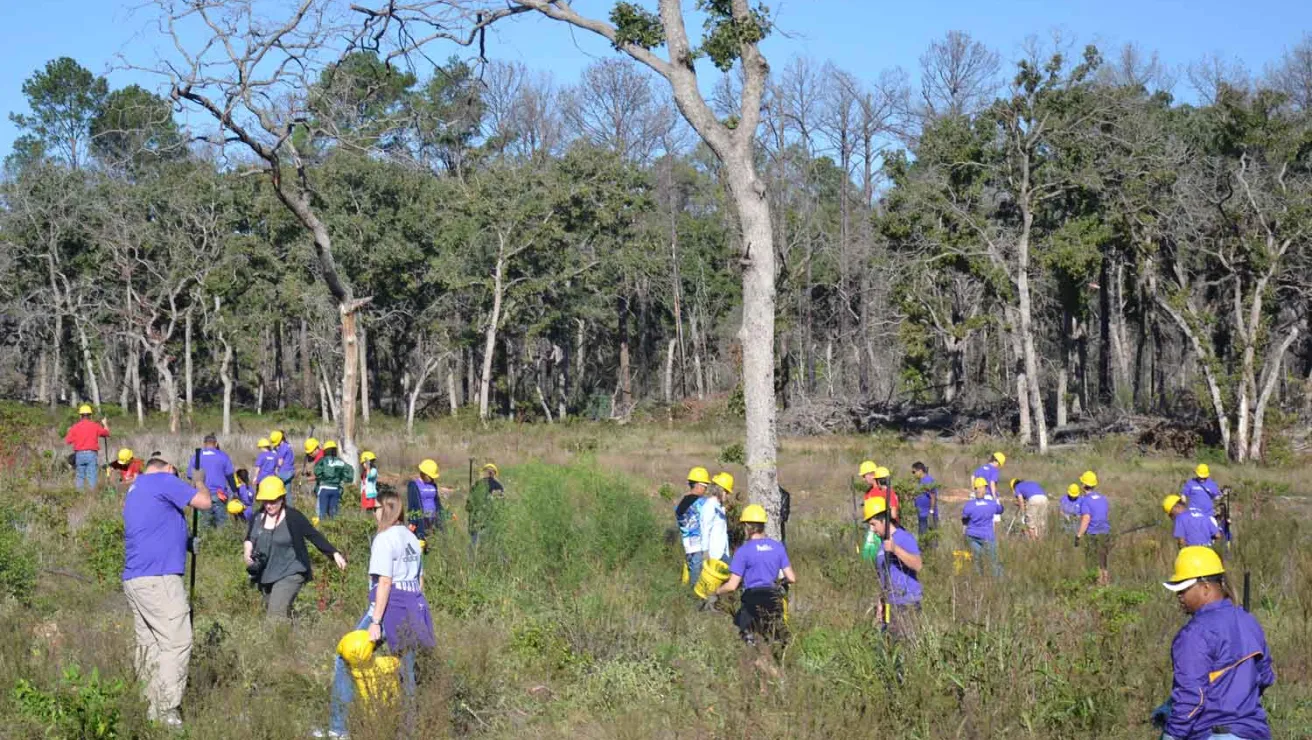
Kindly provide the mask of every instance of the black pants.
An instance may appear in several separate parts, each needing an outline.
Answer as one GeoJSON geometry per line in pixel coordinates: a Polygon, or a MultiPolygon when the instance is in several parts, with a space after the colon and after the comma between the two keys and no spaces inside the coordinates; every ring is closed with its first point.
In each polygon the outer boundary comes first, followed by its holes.
{"type": "Polygon", "coordinates": [[[754,636],[759,636],[769,641],[786,640],[787,636],[786,628],[783,622],[783,594],[779,589],[772,587],[760,587],[746,590],[742,592],[740,609],[735,615],[734,621],[744,640],[751,642],[754,636]]]}

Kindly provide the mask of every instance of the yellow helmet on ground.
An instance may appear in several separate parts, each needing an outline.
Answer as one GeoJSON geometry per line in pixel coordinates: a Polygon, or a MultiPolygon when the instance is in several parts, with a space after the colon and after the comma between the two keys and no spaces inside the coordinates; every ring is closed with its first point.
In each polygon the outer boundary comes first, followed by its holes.
{"type": "Polygon", "coordinates": [[[268,436],[272,446],[280,445],[284,439],[284,433],[280,430],[272,430],[268,436]]]}
{"type": "Polygon", "coordinates": [[[269,449],[273,446],[271,441],[267,438],[260,438],[257,442],[257,449],[269,449]]]}
{"type": "Polygon", "coordinates": [[[712,478],[712,482],[720,487],[727,493],[733,493],[734,487],[734,477],[730,474],[726,472],[719,472],[712,478]]]}
{"type": "Polygon", "coordinates": [[[1195,468],[1195,476],[1200,479],[1206,479],[1210,477],[1210,468],[1208,464],[1202,463],[1195,468]]]}
{"type": "Polygon", "coordinates": [[[886,499],[881,496],[874,496],[864,501],[863,508],[863,520],[867,521],[884,513],[888,508],[886,499]]]}
{"type": "Polygon", "coordinates": [[[864,477],[869,474],[874,473],[879,469],[875,462],[867,460],[860,463],[859,469],[858,473],[859,477],[864,477]]]}
{"type": "Polygon", "coordinates": [[[1165,512],[1168,516],[1176,505],[1183,503],[1184,500],[1181,496],[1174,494],[1166,496],[1163,500],[1162,505],[1165,512]]]}
{"type": "Polygon", "coordinates": [[[360,462],[369,462],[377,460],[375,453],[371,451],[366,450],[361,453],[360,458],[360,462]]]}
{"type": "Polygon", "coordinates": [[[117,461],[121,464],[128,464],[133,458],[134,454],[132,450],[128,448],[121,448],[117,454],[117,461]]]}
{"type": "Polygon", "coordinates": [[[874,475],[877,480],[887,479],[891,476],[891,472],[887,467],[880,466],[873,471],[874,475]]]}
{"type": "Polygon", "coordinates": [[[226,509],[229,514],[236,515],[240,515],[244,513],[246,507],[243,502],[234,498],[228,501],[226,505],[226,509]]]}
{"type": "Polygon", "coordinates": [[[348,664],[355,665],[368,662],[373,657],[375,646],[367,630],[355,630],[348,633],[341,638],[337,646],[337,652],[348,664]]]}
{"type": "Polygon", "coordinates": [[[316,438],[310,437],[304,442],[304,450],[306,454],[312,453],[319,448],[320,444],[316,438]]]}
{"type": "Polygon", "coordinates": [[[322,449],[326,451],[327,450],[338,450],[338,444],[334,441],[330,440],[322,443],[322,449]]]}
{"type": "Polygon", "coordinates": [[[495,463],[489,462],[483,466],[482,470],[486,471],[490,471],[493,477],[499,476],[499,469],[495,463]]]}
{"type": "Polygon", "coordinates": [[[745,523],[752,523],[763,524],[767,523],[767,513],[763,506],[752,504],[744,508],[740,517],[740,522],[745,523]]]}
{"type": "Polygon", "coordinates": [[[1080,497],[1081,491],[1080,486],[1075,483],[1071,483],[1068,487],[1067,492],[1067,496],[1072,499],[1080,497]]]}
{"type": "Polygon", "coordinates": [[[283,497],[287,494],[284,482],[280,479],[271,475],[261,480],[258,486],[256,498],[257,501],[273,501],[283,497]]]}
{"type": "Polygon", "coordinates": [[[1098,478],[1095,472],[1091,471],[1086,471],[1080,476],[1079,481],[1082,485],[1090,488],[1098,486],[1098,478]]]}
{"type": "Polygon", "coordinates": [[[977,489],[988,488],[988,482],[985,478],[975,477],[972,482],[972,488],[977,489]]]}
{"type": "Polygon", "coordinates": [[[78,415],[89,415],[93,413],[93,410],[91,406],[87,404],[83,404],[78,407],[78,415]]]}
{"type": "Polygon", "coordinates": [[[1197,579],[1210,576],[1220,575],[1225,572],[1220,556],[1210,547],[1202,546],[1189,546],[1181,549],[1177,555],[1174,566],[1174,572],[1169,581],[1163,584],[1169,590],[1176,592],[1183,591],[1196,583],[1197,579]]]}
{"type": "MultiPolygon", "coordinates": [[[[711,482],[709,471],[704,467],[698,466],[690,469],[687,476],[688,483],[697,483],[709,485],[711,482]]],[[[492,466],[494,470],[496,466],[492,466]]]]}
{"type": "Polygon", "coordinates": [[[424,459],[418,466],[418,470],[423,474],[433,479],[437,479],[440,474],[440,469],[437,463],[431,459],[424,459]]]}
{"type": "Polygon", "coordinates": [[[996,451],[991,456],[993,460],[997,462],[1000,467],[1005,465],[1007,459],[1005,454],[1000,451],[996,451]]]}

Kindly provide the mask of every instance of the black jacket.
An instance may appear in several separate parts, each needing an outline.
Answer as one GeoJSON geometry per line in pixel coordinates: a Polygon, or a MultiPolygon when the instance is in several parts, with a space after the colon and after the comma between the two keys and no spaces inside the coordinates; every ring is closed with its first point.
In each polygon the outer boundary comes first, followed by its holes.
{"type": "MultiPolygon", "coordinates": [[[[285,522],[288,526],[296,559],[305,567],[305,582],[312,580],[312,570],[305,542],[307,538],[321,553],[330,558],[338,552],[312,524],[308,518],[298,510],[285,505],[286,509],[285,522]]],[[[251,519],[245,540],[252,541],[252,535],[258,526],[262,526],[265,514],[261,512],[251,519]]]]}

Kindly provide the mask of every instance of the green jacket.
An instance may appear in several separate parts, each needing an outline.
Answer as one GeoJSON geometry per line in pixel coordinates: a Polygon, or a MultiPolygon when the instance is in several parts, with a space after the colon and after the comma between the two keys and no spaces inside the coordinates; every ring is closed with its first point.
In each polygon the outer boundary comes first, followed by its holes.
{"type": "Polygon", "coordinates": [[[354,480],[355,474],[353,466],[338,457],[325,456],[315,465],[313,472],[318,486],[326,486],[340,488],[354,480]]]}
{"type": "Polygon", "coordinates": [[[504,494],[501,484],[494,478],[484,478],[475,482],[466,501],[467,525],[471,532],[483,531],[493,525],[498,514],[499,500],[504,494]]]}

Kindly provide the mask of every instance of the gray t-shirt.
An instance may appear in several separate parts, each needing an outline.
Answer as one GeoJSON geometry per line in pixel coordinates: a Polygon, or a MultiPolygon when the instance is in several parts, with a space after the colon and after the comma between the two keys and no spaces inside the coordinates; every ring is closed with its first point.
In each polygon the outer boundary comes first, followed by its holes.
{"type": "Polygon", "coordinates": [[[397,524],[376,535],[372,544],[368,571],[373,582],[380,576],[390,577],[394,582],[408,584],[417,584],[422,571],[422,549],[416,537],[407,527],[397,524]]]}
{"type": "Polygon", "coordinates": [[[255,550],[266,554],[268,560],[260,579],[261,584],[271,584],[292,575],[305,572],[306,568],[296,557],[289,528],[285,518],[272,530],[266,529],[261,522],[256,528],[255,550]]]}

